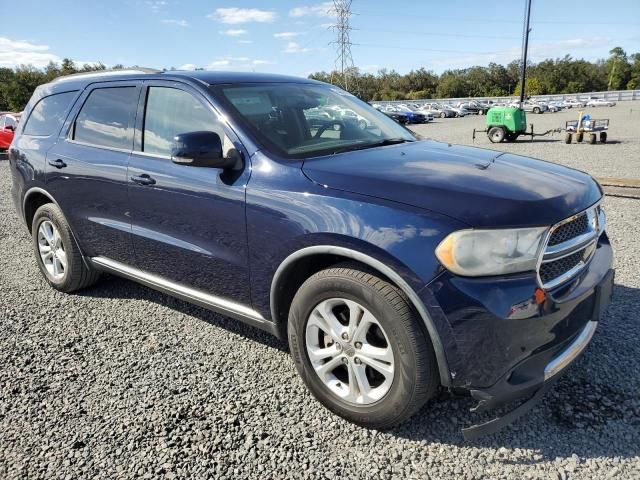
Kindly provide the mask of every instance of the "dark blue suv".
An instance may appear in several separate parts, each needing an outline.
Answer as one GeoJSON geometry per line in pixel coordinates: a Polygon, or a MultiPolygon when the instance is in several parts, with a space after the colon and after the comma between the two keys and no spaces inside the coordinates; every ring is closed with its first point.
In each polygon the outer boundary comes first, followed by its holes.
{"type": "Polygon", "coordinates": [[[612,249],[606,234],[601,187],[587,174],[542,161],[494,151],[419,140],[410,131],[341,89],[311,80],[272,75],[234,73],[119,71],[64,77],[38,88],[29,102],[9,152],[16,209],[32,235],[35,258],[49,285],[66,293],[92,285],[103,271],[119,275],[287,338],[296,367],[309,389],[327,408],[357,424],[385,429],[411,416],[441,387],[477,398],[477,411],[516,401],[521,404],[505,416],[467,430],[467,437],[495,430],[529,408],[589,342],[612,292],[612,249]],[[354,113],[318,123],[318,107],[335,107],[354,113]]]}

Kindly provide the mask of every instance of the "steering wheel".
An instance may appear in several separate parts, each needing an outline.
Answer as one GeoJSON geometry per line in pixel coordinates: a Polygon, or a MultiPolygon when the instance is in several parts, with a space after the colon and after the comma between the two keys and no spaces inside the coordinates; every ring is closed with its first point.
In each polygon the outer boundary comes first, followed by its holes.
{"type": "Polygon", "coordinates": [[[313,137],[315,139],[319,138],[328,128],[335,128],[335,126],[340,125],[341,125],[340,122],[334,121],[334,122],[320,126],[316,132],[313,137]]]}

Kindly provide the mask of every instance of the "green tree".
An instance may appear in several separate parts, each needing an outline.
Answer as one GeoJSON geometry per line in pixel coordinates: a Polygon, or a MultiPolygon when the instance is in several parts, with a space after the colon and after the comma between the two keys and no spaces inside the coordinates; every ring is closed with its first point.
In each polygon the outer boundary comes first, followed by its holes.
{"type": "Polygon", "coordinates": [[[625,89],[631,76],[631,67],[629,64],[626,52],[620,47],[615,47],[610,52],[610,56],[607,62],[608,83],[607,88],[609,90],[618,90],[625,89]]]}

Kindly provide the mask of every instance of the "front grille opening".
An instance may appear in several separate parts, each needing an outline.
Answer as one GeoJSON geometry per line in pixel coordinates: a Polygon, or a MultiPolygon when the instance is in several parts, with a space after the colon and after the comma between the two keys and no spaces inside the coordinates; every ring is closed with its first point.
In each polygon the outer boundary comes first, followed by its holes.
{"type": "Polygon", "coordinates": [[[544,285],[564,274],[576,266],[583,260],[585,251],[581,249],[580,251],[554,261],[542,264],[540,268],[540,279],[544,285]]]}
{"type": "Polygon", "coordinates": [[[568,222],[563,224],[553,231],[549,240],[548,245],[551,246],[565,242],[577,237],[589,231],[589,221],[586,213],[583,213],[578,217],[568,222]]]}

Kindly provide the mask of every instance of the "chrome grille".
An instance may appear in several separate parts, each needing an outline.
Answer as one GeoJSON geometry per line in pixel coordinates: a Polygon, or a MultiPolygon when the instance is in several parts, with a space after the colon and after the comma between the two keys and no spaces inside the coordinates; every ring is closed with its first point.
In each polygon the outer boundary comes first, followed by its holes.
{"type": "Polygon", "coordinates": [[[595,250],[596,244],[600,235],[604,231],[605,221],[604,212],[598,204],[551,227],[546,246],[539,264],[538,275],[541,286],[546,289],[553,289],[567,282],[580,273],[590,260],[595,250]]]}
{"type": "Polygon", "coordinates": [[[589,222],[586,213],[582,213],[572,220],[560,225],[557,229],[554,230],[549,239],[548,245],[553,246],[565,242],[581,235],[587,232],[589,228],[589,222]]]}

